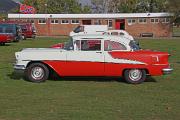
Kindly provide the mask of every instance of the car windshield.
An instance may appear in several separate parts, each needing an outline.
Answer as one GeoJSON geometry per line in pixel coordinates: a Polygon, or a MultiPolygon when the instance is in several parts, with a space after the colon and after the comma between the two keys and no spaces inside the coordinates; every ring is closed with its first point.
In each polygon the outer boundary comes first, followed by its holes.
{"type": "Polygon", "coordinates": [[[74,46],[73,48],[73,40],[71,36],[69,40],[67,43],[65,43],[64,49],[67,50],[73,50],[74,46]]]}
{"type": "Polygon", "coordinates": [[[78,33],[84,31],[82,29],[84,28],[81,26],[76,27],[73,31],[74,33],[78,33]]]}
{"type": "Polygon", "coordinates": [[[129,45],[130,45],[131,49],[135,51],[140,50],[140,48],[136,41],[132,40],[134,41],[131,41],[129,45]]]}

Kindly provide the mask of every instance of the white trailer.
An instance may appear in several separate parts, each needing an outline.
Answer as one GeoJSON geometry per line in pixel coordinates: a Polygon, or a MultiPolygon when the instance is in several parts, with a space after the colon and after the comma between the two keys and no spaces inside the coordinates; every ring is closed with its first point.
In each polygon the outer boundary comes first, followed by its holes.
{"type": "Polygon", "coordinates": [[[81,25],[77,27],[71,32],[70,31],[70,36],[78,35],[85,34],[103,34],[104,32],[108,30],[108,26],[106,25],[81,25]]]}

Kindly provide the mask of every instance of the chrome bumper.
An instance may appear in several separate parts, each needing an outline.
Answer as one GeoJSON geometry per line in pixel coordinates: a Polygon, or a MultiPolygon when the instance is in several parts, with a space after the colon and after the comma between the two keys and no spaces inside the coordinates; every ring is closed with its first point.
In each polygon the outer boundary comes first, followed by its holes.
{"type": "Polygon", "coordinates": [[[25,66],[23,65],[14,65],[14,69],[17,70],[25,70],[25,66]]]}
{"type": "Polygon", "coordinates": [[[19,74],[23,74],[25,70],[26,69],[24,65],[14,65],[14,72],[19,74]]]}
{"type": "Polygon", "coordinates": [[[173,70],[172,68],[166,68],[162,70],[162,71],[164,75],[167,74],[171,74],[173,70]]]}

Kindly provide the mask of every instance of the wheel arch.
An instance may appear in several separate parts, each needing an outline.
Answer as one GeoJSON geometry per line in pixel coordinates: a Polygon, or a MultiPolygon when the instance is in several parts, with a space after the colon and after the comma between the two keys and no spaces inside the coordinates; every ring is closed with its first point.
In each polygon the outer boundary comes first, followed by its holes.
{"type": "Polygon", "coordinates": [[[31,64],[35,63],[39,63],[43,64],[47,67],[50,72],[54,72],[57,73],[52,66],[51,66],[44,62],[40,61],[31,61],[27,64],[26,68],[30,66],[31,64]]]}
{"type": "Polygon", "coordinates": [[[123,68],[122,75],[123,77],[126,70],[135,69],[145,70],[147,76],[148,74],[149,76],[149,70],[146,68],[125,68],[124,70],[123,68]]]}

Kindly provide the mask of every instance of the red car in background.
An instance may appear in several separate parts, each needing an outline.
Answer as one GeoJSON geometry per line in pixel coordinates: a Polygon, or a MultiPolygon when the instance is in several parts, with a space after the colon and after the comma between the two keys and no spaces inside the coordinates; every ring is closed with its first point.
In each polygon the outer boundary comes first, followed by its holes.
{"type": "Polygon", "coordinates": [[[36,36],[36,31],[35,26],[31,23],[22,22],[20,23],[19,24],[22,30],[22,39],[26,40],[24,39],[28,38],[34,38],[35,40],[36,36]]]}
{"type": "Polygon", "coordinates": [[[0,45],[5,45],[5,43],[9,43],[13,41],[13,34],[7,33],[0,33],[0,45]]]}
{"type": "Polygon", "coordinates": [[[5,38],[6,36],[9,40],[9,37],[12,37],[14,43],[15,42],[19,42],[17,41],[21,40],[21,36],[22,34],[20,26],[14,23],[8,23],[0,22],[0,30],[1,38],[3,42],[0,42],[3,44],[7,42],[3,41],[7,39],[5,38]]]}
{"type": "Polygon", "coordinates": [[[28,22],[18,21],[1,21],[0,23],[3,24],[15,24],[19,26],[21,30],[21,39],[25,39],[24,40],[27,38],[35,38],[36,36],[36,30],[34,24],[28,22]]]}

